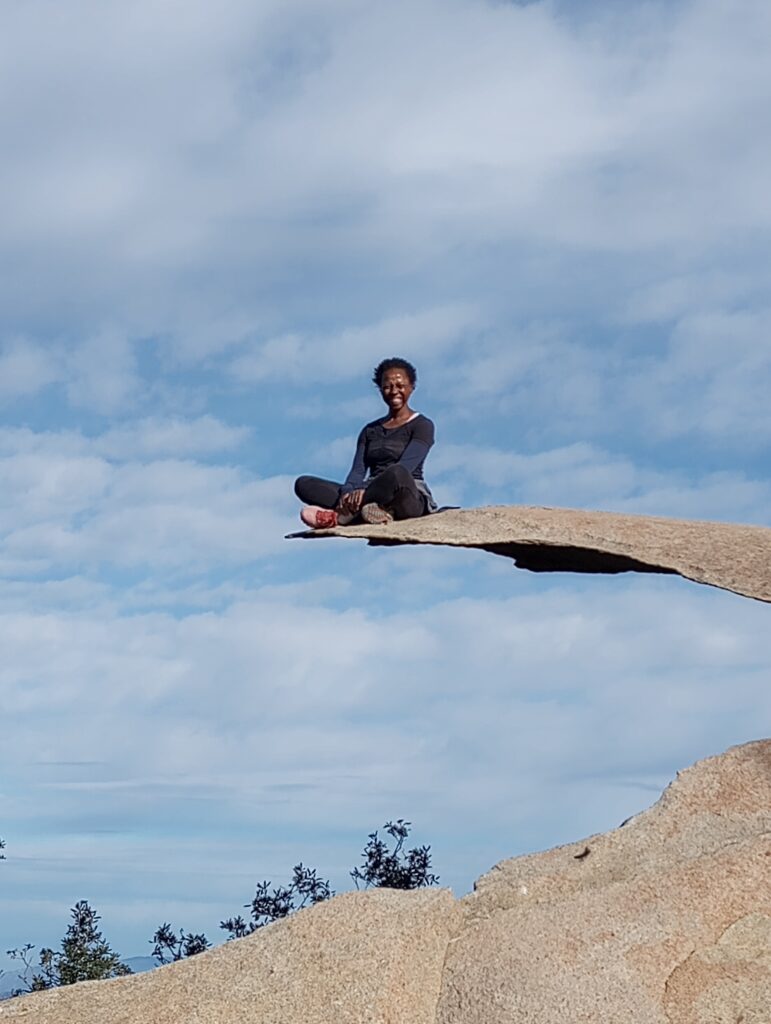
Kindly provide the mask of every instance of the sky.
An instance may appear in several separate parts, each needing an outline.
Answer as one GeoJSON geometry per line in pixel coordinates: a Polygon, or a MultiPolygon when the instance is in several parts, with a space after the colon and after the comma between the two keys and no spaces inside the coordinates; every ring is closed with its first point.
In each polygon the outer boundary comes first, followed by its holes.
{"type": "Polygon", "coordinates": [[[533,575],[484,552],[284,540],[300,524],[291,481],[302,472],[344,478],[360,425],[384,411],[370,376],[380,358],[402,355],[419,368],[413,406],[437,423],[425,474],[440,505],[534,504],[771,525],[771,63],[771,6],[764,0],[650,0],[641,3],[477,0],[183,0],[0,0],[0,703],[0,838],[0,948],[57,943],[77,899],[97,908],[105,936],[123,956],[143,955],[162,920],[220,941],[219,921],[242,910],[261,879],[285,882],[299,860],[344,890],[369,833],[394,817],[413,822],[413,842],[432,844],[434,870],[459,896],[499,860],[606,830],[651,804],[679,768],[770,732],[768,607],[673,577],[533,575]]]}

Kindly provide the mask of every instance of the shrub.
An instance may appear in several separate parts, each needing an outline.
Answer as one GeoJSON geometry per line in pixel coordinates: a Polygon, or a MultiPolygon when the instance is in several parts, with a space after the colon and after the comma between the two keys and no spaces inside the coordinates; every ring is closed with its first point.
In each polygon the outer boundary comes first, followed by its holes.
{"type": "Polygon", "coordinates": [[[9,950],[8,954],[12,959],[21,960],[25,968],[24,973],[28,991],[36,991],[67,985],[86,980],[98,980],[131,974],[131,970],[110,947],[97,927],[100,917],[86,900],[78,902],[71,910],[72,923],[68,927],[58,952],[48,948],[41,949],[37,968],[33,965],[31,955],[34,946],[27,944],[19,949],[9,950]]]}

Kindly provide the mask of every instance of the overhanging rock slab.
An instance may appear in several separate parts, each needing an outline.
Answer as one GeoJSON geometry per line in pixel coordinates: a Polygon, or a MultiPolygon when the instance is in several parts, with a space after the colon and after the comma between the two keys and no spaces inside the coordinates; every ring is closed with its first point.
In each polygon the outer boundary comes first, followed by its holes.
{"type": "Polygon", "coordinates": [[[537,572],[550,571],[597,573],[616,573],[628,571],[676,574],[695,582],[707,584],[765,602],[771,602],[771,528],[767,527],[601,512],[526,506],[495,506],[482,508],[449,510],[433,515],[382,526],[360,525],[290,534],[300,538],[341,537],[366,540],[372,545],[423,544],[475,548],[511,558],[517,567],[537,572]]]}

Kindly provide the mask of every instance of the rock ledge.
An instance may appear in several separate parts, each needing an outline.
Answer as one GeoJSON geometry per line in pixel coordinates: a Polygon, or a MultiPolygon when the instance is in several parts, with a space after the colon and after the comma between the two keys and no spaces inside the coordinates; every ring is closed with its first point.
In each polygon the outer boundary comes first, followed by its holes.
{"type": "Polygon", "coordinates": [[[367,540],[371,545],[424,544],[476,548],[513,559],[517,567],[537,572],[552,571],[595,573],[643,572],[677,574],[694,582],[707,584],[762,601],[771,602],[771,528],[766,527],[565,509],[519,506],[494,506],[474,509],[448,510],[432,516],[380,526],[359,525],[329,530],[307,531],[289,535],[302,538],[341,537],[367,540]]]}

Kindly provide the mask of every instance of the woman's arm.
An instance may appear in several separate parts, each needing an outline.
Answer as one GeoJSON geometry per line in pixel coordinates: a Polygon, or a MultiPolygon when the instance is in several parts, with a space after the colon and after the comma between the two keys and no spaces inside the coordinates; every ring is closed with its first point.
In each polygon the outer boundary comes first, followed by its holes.
{"type": "Polygon", "coordinates": [[[422,464],[434,443],[435,436],[434,423],[426,417],[420,416],[415,422],[413,433],[397,463],[404,466],[411,474],[422,464]]]}
{"type": "Polygon", "coordinates": [[[358,438],[354,457],[351,468],[341,489],[341,494],[345,495],[353,491],[363,489],[366,472],[365,457],[366,444],[365,435],[366,428],[362,428],[358,438]]]}

